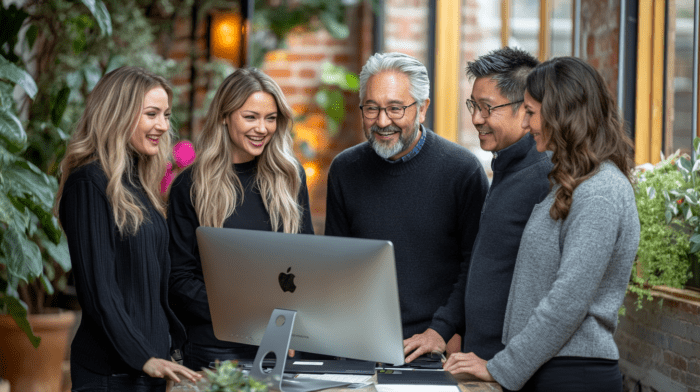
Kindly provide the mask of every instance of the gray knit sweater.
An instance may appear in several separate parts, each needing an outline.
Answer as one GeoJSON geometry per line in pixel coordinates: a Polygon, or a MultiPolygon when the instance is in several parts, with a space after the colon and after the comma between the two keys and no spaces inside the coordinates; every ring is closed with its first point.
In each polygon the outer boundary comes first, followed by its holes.
{"type": "Polygon", "coordinates": [[[564,220],[554,221],[549,214],[558,185],[534,208],[524,231],[517,259],[507,307],[503,335],[506,347],[487,363],[487,368],[494,378],[507,389],[518,390],[546,362],[556,356],[570,356],[618,360],[619,354],[613,335],[616,329],[618,309],[622,304],[639,240],[640,230],[633,188],[625,177],[613,163],[604,162],[597,173],[576,188],[568,217],[564,220]]]}

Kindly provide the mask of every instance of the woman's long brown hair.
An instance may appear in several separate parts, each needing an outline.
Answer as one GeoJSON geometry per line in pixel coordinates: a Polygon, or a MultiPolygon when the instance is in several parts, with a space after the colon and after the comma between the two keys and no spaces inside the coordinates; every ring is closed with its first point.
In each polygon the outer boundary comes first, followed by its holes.
{"type": "Polygon", "coordinates": [[[555,220],[566,219],[571,206],[573,193],[578,185],[596,173],[601,163],[607,160],[613,162],[632,183],[633,151],[633,144],[624,129],[616,103],[600,74],[591,66],[582,60],[572,57],[558,57],[542,63],[535,68],[527,78],[526,89],[530,96],[541,104],[542,130],[548,141],[547,148],[553,152],[552,160],[553,168],[549,175],[550,183],[561,185],[556,193],[554,202],[550,210],[550,216],[555,220]]]}

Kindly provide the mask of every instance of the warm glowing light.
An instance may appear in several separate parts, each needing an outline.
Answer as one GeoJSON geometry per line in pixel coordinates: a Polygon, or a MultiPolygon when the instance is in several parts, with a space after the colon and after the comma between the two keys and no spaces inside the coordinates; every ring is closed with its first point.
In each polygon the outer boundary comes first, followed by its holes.
{"type": "Polygon", "coordinates": [[[316,161],[310,161],[303,163],[303,165],[307,179],[307,186],[310,192],[314,190],[319,182],[321,175],[321,169],[319,165],[316,161]]]}
{"type": "Polygon", "coordinates": [[[212,16],[210,31],[210,44],[211,54],[216,57],[229,60],[235,65],[239,65],[241,54],[241,47],[244,28],[242,24],[242,16],[236,13],[214,13],[212,16]]]}

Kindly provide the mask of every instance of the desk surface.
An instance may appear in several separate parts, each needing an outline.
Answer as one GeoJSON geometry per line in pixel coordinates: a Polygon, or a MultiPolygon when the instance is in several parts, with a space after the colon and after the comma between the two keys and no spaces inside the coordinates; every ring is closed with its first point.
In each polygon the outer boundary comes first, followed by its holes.
{"type": "MultiPolygon", "coordinates": [[[[464,377],[457,377],[459,381],[459,387],[462,392],[502,392],[501,388],[497,383],[478,381],[472,378],[464,377]]],[[[200,382],[199,385],[194,385],[186,380],[174,386],[169,392],[206,392],[206,382],[200,382]]],[[[372,385],[365,388],[355,389],[337,388],[323,390],[330,392],[375,392],[376,388],[372,385]]],[[[374,379],[376,380],[376,375],[374,379]]]]}

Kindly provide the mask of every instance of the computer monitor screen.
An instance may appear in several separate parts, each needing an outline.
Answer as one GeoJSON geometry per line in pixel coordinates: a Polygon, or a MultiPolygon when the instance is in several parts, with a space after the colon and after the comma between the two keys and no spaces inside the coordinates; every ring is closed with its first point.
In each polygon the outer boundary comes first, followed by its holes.
{"type": "Polygon", "coordinates": [[[296,311],[289,348],[314,353],[399,365],[404,363],[402,328],[393,247],[390,241],[333,237],[221,228],[199,227],[196,232],[215,336],[221,340],[256,345],[260,344],[274,309],[283,309],[296,311]]]}

